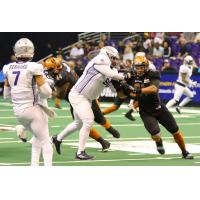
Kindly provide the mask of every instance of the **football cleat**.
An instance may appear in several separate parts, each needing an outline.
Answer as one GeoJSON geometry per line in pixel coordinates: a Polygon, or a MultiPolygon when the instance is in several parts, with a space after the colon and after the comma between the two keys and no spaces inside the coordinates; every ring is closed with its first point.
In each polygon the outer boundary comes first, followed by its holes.
{"type": "Polygon", "coordinates": [[[177,113],[181,114],[181,109],[179,106],[177,107],[176,108],[177,113]]]}
{"type": "Polygon", "coordinates": [[[57,139],[57,135],[53,136],[52,137],[52,141],[55,146],[56,150],[58,154],[61,154],[61,149],[60,151],[62,141],[58,141],[57,139]]]}
{"type": "Polygon", "coordinates": [[[107,152],[110,147],[111,144],[106,140],[103,140],[102,144],[101,142],[102,147],[102,151],[105,152],[107,152]]]}
{"type": "Polygon", "coordinates": [[[27,142],[27,137],[24,126],[20,125],[18,125],[15,127],[17,134],[18,138],[23,142],[27,142]]]}
{"type": "Polygon", "coordinates": [[[120,133],[115,129],[111,126],[110,128],[106,129],[114,138],[120,138],[120,133]]]}
{"type": "Polygon", "coordinates": [[[164,153],[165,155],[165,150],[163,144],[162,139],[158,142],[156,142],[157,150],[159,153],[163,155],[164,153]]]}
{"type": "Polygon", "coordinates": [[[182,158],[185,159],[194,159],[193,155],[191,154],[187,151],[182,153],[182,158]]]}
{"type": "Polygon", "coordinates": [[[132,121],[135,121],[136,120],[135,117],[133,117],[131,113],[132,113],[132,110],[128,111],[125,115],[126,118],[132,121]]]}
{"type": "Polygon", "coordinates": [[[77,152],[75,158],[81,160],[90,160],[94,158],[93,156],[88,155],[85,151],[81,151],[81,152],[79,155],[77,152]]]}

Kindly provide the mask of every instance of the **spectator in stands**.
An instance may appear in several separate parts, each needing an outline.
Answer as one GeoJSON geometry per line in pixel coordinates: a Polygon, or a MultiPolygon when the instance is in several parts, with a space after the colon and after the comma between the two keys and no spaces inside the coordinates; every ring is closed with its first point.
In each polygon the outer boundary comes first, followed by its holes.
{"type": "Polygon", "coordinates": [[[151,51],[152,45],[152,41],[149,36],[149,33],[145,32],[147,33],[144,33],[143,38],[143,46],[145,53],[149,53],[151,51]]]}
{"type": "Polygon", "coordinates": [[[79,41],[78,44],[77,42],[71,50],[70,53],[70,57],[76,59],[82,57],[84,54],[84,48],[83,50],[82,45],[79,41]]]}
{"type": "Polygon", "coordinates": [[[161,58],[162,57],[164,53],[164,48],[160,45],[162,44],[159,44],[158,42],[154,44],[153,53],[153,57],[157,58],[161,58]]]}
{"type": "Polygon", "coordinates": [[[132,48],[133,47],[133,43],[131,41],[127,41],[129,42],[125,45],[125,47],[123,55],[123,61],[125,62],[127,59],[132,60],[134,59],[134,56],[132,48]]]}
{"type": "Polygon", "coordinates": [[[162,44],[164,40],[165,34],[164,32],[156,32],[155,35],[154,39],[154,43],[157,43],[162,44]]]}
{"type": "Polygon", "coordinates": [[[166,41],[164,41],[163,44],[164,51],[163,56],[165,58],[170,58],[171,56],[171,47],[170,47],[168,42],[166,41]]]}
{"type": "Polygon", "coordinates": [[[187,42],[185,38],[181,35],[178,41],[178,42],[180,46],[180,51],[177,57],[182,60],[188,55],[187,45],[186,47],[187,42]]]}
{"type": "Polygon", "coordinates": [[[200,43],[200,32],[196,33],[194,41],[196,43],[200,43]]]}
{"type": "Polygon", "coordinates": [[[161,69],[162,72],[176,72],[176,69],[171,66],[169,60],[167,59],[165,59],[163,65],[163,67],[161,69]]]}
{"type": "Polygon", "coordinates": [[[187,43],[193,43],[195,38],[195,33],[193,32],[183,32],[183,37],[186,39],[187,43]]]}

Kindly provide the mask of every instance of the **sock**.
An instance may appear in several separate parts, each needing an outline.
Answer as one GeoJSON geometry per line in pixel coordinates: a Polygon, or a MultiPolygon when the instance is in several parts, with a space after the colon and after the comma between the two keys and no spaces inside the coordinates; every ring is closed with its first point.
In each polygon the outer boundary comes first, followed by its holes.
{"type": "Polygon", "coordinates": [[[39,162],[41,151],[41,147],[42,149],[40,141],[38,140],[34,137],[31,139],[32,146],[31,159],[31,166],[39,166],[39,162]]]}
{"type": "Polygon", "coordinates": [[[88,138],[90,131],[91,128],[93,124],[93,120],[85,119],[87,120],[83,120],[83,124],[81,130],[80,128],[79,139],[78,153],[77,151],[78,155],[79,154],[83,151],[85,151],[85,148],[86,142],[88,138]]]}
{"type": "Polygon", "coordinates": [[[106,109],[101,112],[105,115],[106,114],[107,114],[111,113],[115,111],[119,108],[118,106],[113,104],[113,105],[106,109]]]}
{"type": "Polygon", "coordinates": [[[58,98],[55,99],[55,104],[56,106],[60,106],[61,100],[58,98]]]}
{"type": "Polygon", "coordinates": [[[51,141],[50,138],[42,142],[42,150],[44,162],[44,166],[52,166],[53,150],[52,145],[50,141],[51,141]]]}
{"type": "Polygon", "coordinates": [[[151,136],[153,140],[157,143],[159,143],[161,141],[161,137],[159,132],[158,134],[154,135],[151,136]]]}
{"type": "Polygon", "coordinates": [[[169,108],[173,106],[176,102],[176,100],[175,99],[171,99],[166,105],[167,108],[169,108]]]}
{"type": "Polygon", "coordinates": [[[106,121],[105,124],[101,125],[106,129],[108,129],[112,126],[111,125],[108,119],[106,118],[105,117],[106,121]]]}
{"type": "Polygon", "coordinates": [[[179,105],[179,107],[183,107],[184,106],[191,101],[191,98],[187,97],[186,98],[185,97],[179,105]]]}
{"type": "Polygon", "coordinates": [[[90,131],[90,132],[89,136],[95,140],[98,141],[98,140],[101,136],[99,132],[94,128],[93,127],[90,131]]]}
{"type": "Polygon", "coordinates": [[[134,112],[133,109],[131,109],[126,113],[128,114],[132,114],[134,112]]]}
{"type": "Polygon", "coordinates": [[[178,133],[173,134],[173,135],[175,142],[176,142],[183,153],[187,151],[186,150],[184,139],[180,131],[176,132],[178,133]]]}

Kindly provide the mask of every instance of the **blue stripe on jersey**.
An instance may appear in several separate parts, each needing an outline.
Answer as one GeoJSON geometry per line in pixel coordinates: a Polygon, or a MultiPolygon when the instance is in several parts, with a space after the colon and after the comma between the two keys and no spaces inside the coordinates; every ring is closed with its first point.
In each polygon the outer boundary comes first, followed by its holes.
{"type": "Polygon", "coordinates": [[[34,106],[37,100],[35,90],[36,89],[35,86],[35,78],[33,76],[32,81],[32,89],[34,101],[33,100],[33,104],[34,106]]]}
{"type": "Polygon", "coordinates": [[[79,93],[82,92],[82,91],[90,81],[93,77],[100,73],[100,72],[95,69],[94,66],[94,65],[88,69],[84,78],[80,83],[79,81],[79,83],[76,87],[76,88],[79,93]]]}

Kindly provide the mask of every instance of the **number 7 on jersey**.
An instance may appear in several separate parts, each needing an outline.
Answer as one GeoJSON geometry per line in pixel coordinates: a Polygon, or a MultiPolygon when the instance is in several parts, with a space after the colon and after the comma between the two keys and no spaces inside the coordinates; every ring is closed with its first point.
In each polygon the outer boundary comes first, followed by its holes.
{"type": "Polygon", "coordinates": [[[13,71],[13,74],[17,75],[16,76],[14,83],[14,86],[18,85],[17,84],[20,73],[20,71],[13,71]]]}

